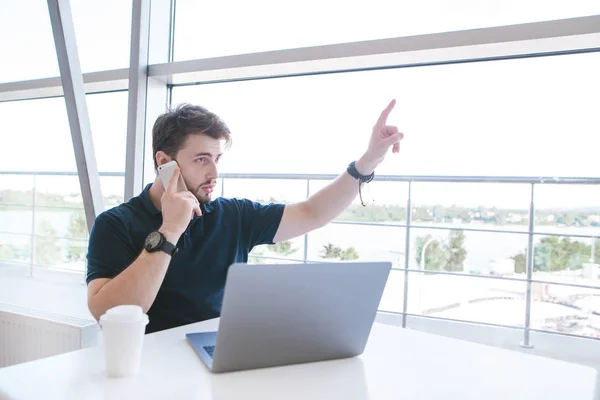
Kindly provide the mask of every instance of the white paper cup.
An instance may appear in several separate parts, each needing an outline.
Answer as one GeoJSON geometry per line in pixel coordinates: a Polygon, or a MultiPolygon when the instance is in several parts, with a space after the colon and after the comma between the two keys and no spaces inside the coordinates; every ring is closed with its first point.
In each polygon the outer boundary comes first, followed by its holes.
{"type": "Polygon", "coordinates": [[[103,335],[106,370],[108,377],[125,377],[137,374],[139,371],[145,328],[149,321],[148,317],[143,311],[141,307],[134,305],[122,305],[110,309],[101,317],[99,322],[102,329],[103,335]]]}

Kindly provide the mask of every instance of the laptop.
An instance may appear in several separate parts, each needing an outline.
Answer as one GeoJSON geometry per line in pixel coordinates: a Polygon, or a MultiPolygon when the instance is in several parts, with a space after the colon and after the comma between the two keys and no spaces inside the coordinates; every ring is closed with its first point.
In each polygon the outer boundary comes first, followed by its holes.
{"type": "Polygon", "coordinates": [[[391,262],[353,262],[349,263],[283,264],[233,264],[229,269],[226,282],[218,332],[187,333],[186,339],[210,371],[216,373],[270,367],[351,357],[359,355],[364,351],[391,268],[391,262]]]}

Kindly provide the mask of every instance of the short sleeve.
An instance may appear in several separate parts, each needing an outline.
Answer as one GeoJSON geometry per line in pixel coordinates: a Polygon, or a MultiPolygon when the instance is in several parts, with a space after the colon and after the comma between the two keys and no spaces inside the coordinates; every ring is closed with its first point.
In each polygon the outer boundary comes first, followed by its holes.
{"type": "Polygon", "coordinates": [[[242,206],[243,218],[244,223],[243,228],[248,238],[249,247],[251,248],[257,245],[268,244],[274,244],[273,240],[276,234],[280,224],[285,206],[284,204],[270,204],[266,205],[246,199],[240,201],[242,206]]]}
{"type": "Polygon", "coordinates": [[[97,217],[92,227],[89,239],[87,258],[87,267],[86,282],[88,283],[97,278],[113,278],[125,269],[134,261],[137,256],[131,240],[118,216],[112,213],[104,212],[97,217]]]}

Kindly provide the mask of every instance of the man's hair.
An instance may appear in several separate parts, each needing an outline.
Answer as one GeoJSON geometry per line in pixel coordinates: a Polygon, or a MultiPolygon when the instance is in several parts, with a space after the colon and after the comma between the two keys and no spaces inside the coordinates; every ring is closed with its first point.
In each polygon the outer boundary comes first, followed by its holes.
{"type": "Polygon", "coordinates": [[[163,151],[173,159],[183,145],[189,134],[203,134],[216,139],[224,139],[228,147],[231,143],[231,134],[229,129],[225,123],[215,114],[200,106],[184,103],[166,112],[158,117],[153,127],[152,132],[153,156],[155,169],[158,168],[156,157],[157,151],[163,151]]]}

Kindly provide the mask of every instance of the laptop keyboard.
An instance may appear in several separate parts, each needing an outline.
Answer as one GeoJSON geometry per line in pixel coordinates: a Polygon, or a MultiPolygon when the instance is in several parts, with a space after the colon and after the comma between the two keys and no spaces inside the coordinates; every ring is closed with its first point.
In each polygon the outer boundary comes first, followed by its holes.
{"type": "Polygon", "coordinates": [[[209,346],[203,346],[203,348],[208,354],[212,359],[214,355],[214,353],[215,346],[211,345],[209,346]]]}

